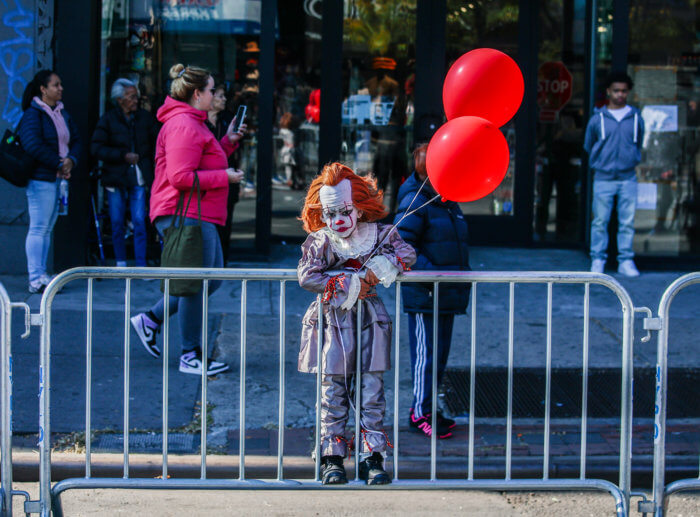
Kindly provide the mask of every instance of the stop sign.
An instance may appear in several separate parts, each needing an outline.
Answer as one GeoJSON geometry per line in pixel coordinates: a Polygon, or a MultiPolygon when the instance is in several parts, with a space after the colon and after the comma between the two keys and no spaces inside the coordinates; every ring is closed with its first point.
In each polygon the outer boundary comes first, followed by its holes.
{"type": "Polygon", "coordinates": [[[556,114],[571,98],[573,77],[566,67],[562,62],[545,62],[538,68],[538,80],[537,103],[540,108],[540,118],[544,120],[554,118],[556,114]]]}

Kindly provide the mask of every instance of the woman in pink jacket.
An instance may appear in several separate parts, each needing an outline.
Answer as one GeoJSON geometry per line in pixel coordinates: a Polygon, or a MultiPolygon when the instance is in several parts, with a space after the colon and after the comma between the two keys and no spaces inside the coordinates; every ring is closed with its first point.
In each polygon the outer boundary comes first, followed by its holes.
{"type": "MultiPolygon", "coordinates": [[[[201,193],[201,211],[203,242],[203,267],[223,268],[223,255],[216,225],[223,225],[226,220],[227,201],[229,184],[240,182],[244,172],[228,167],[228,156],[236,149],[245,129],[245,123],[237,131],[233,130],[235,118],[221,140],[217,141],[205,124],[215,91],[213,79],[207,70],[178,64],[170,69],[171,86],[169,95],[157,114],[158,120],[163,124],[156,143],[155,176],[150,199],[150,217],[161,235],[171,224],[180,195],[188,196],[196,173],[198,177],[201,193]]],[[[182,345],[179,370],[184,373],[202,375],[201,331],[202,319],[202,305],[201,294],[183,297],[170,297],[170,315],[178,311],[182,345]]],[[[155,357],[160,357],[160,350],[156,344],[156,334],[160,329],[164,315],[164,301],[162,297],[150,309],[131,318],[131,322],[148,353],[155,357]]],[[[198,225],[198,212],[195,194],[186,214],[184,225],[198,225]]],[[[207,374],[213,375],[229,369],[228,364],[208,359],[207,374]]],[[[211,281],[209,295],[219,287],[220,282],[211,281]]]]}

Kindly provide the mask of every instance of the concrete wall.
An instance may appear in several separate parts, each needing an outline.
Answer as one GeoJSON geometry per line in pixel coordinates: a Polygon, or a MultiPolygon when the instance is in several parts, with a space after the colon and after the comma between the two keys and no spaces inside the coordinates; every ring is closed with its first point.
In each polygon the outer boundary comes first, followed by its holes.
{"type": "MultiPolygon", "coordinates": [[[[0,6],[0,136],[9,127],[14,127],[21,117],[21,97],[27,83],[40,68],[51,67],[53,60],[52,40],[53,34],[53,0],[4,0],[0,6]]],[[[27,205],[24,189],[16,188],[0,179],[0,273],[21,273],[26,271],[26,258],[24,250],[24,244],[28,223],[27,205]]]]}

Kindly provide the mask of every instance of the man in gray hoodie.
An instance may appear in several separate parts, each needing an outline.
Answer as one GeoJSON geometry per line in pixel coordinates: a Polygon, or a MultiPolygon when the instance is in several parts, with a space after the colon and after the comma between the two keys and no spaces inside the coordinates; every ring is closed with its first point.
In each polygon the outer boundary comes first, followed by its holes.
{"type": "Polygon", "coordinates": [[[627,97],[634,84],[631,79],[625,72],[612,72],[606,80],[607,95],[609,100],[608,105],[596,110],[588,123],[585,136],[584,149],[589,155],[589,166],[594,171],[593,194],[593,218],[591,230],[591,272],[603,273],[607,257],[608,236],[607,229],[613,205],[617,197],[618,227],[617,241],[618,253],[618,272],[630,278],[640,275],[633,261],[634,254],[632,246],[634,233],[634,217],[636,208],[637,186],[635,167],[641,160],[641,146],[643,139],[644,123],[639,110],[632,106],[627,105],[627,97]]]}

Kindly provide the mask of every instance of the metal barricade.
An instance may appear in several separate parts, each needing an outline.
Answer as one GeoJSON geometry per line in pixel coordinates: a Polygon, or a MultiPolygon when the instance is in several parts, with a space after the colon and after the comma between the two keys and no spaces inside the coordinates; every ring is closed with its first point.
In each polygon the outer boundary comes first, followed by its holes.
{"type": "Polygon", "coordinates": [[[0,362],[2,371],[0,380],[2,405],[1,428],[2,437],[0,442],[1,472],[2,477],[0,490],[2,491],[2,517],[11,516],[12,512],[12,453],[11,446],[12,440],[11,436],[12,408],[11,403],[12,391],[11,342],[11,303],[4,286],[0,285],[0,347],[1,351],[0,362]]]}
{"type": "MultiPolygon", "coordinates": [[[[314,479],[303,480],[286,478],[284,474],[285,404],[285,284],[297,281],[297,270],[244,269],[108,268],[77,268],[62,273],[47,287],[41,302],[40,389],[40,499],[24,506],[34,513],[62,515],[60,495],[64,490],[80,488],[185,489],[319,489],[321,368],[317,368],[316,387],[316,467],[314,479]],[[168,479],[168,361],[169,309],[167,303],[171,279],[202,278],[202,358],[208,358],[207,326],[209,282],[213,280],[241,281],[240,334],[240,426],[238,479],[211,479],[207,477],[207,387],[206,362],[202,367],[201,388],[201,474],[199,479],[168,479]],[[51,415],[50,408],[52,303],[57,292],[68,283],[78,279],[87,279],[86,398],[85,440],[86,460],[84,477],[63,480],[51,487],[51,415]],[[131,478],[129,472],[129,372],[130,296],[132,279],[165,278],[163,295],[166,303],[163,325],[163,346],[162,475],[160,479],[131,478]],[[124,423],[123,478],[94,478],[91,472],[91,405],[93,281],[98,278],[124,279],[125,283],[124,346],[124,423]],[[279,395],[277,475],[274,479],[247,479],[245,457],[246,357],[247,337],[246,328],[248,285],[252,281],[280,282],[279,319],[279,395]]],[[[471,329],[471,391],[468,453],[468,476],[460,479],[437,479],[437,435],[432,432],[431,443],[430,474],[428,479],[402,479],[399,474],[399,389],[394,390],[393,453],[393,483],[375,488],[390,489],[450,489],[509,490],[596,490],[610,493],[615,499],[617,516],[628,516],[631,475],[633,319],[635,310],[628,294],[617,281],[606,275],[590,273],[544,272],[409,272],[399,277],[395,284],[396,306],[396,322],[394,334],[394,364],[399,365],[400,341],[400,284],[412,282],[433,283],[434,295],[433,353],[437,358],[437,300],[441,282],[472,284],[471,329]],[[508,392],[507,437],[505,452],[505,477],[501,479],[477,479],[474,475],[474,391],[477,317],[476,290],[480,284],[504,284],[509,287],[508,356],[508,392]],[[622,330],[620,443],[618,484],[602,479],[589,479],[586,475],[586,444],[587,424],[590,285],[607,287],[618,299],[621,306],[622,330]],[[544,452],[541,478],[515,480],[512,475],[513,392],[515,285],[520,283],[547,285],[547,350],[544,425],[544,452]],[[551,374],[552,370],[552,290],[554,284],[578,284],[584,286],[583,309],[583,351],[580,476],[572,479],[550,479],[551,374]]],[[[437,428],[437,361],[433,361],[433,429],[437,428]]],[[[359,450],[355,448],[355,481],[347,485],[335,485],[333,489],[357,489],[359,450]]],[[[355,415],[361,412],[360,389],[355,389],[355,415]]],[[[323,315],[319,308],[319,344],[322,343],[323,315]]],[[[395,366],[394,383],[398,389],[400,370],[395,366]]],[[[360,419],[356,417],[355,435],[360,437],[360,419]]],[[[361,321],[362,300],[357,309],[358,327],[361,321]]],[[[362,361],[356,360],[358,380],[362,361]]],[[[316,359],[321,365],[321,345],[316,359]]]]}
{"type": "Polygon", "coordinates": [[[693,272],[680,277],[669,286],[662,295],[659,305],[657,319],[651,318],[645,321],[645,327],[658,331],[657,360],[655,411],[654,444],[653,511],[655,516],[665,516],[669,496],[674,493],[685,490],[694,489],[700,489],[700,466],[698,478],[678,480],[666,486],[665,481],[666,427],[667,413],[668,379],[667,373],[669,341],[669,315],[671,303],[679,292],[686,287],[700,283],[700,272],[693,272]]]}
{"type": "Polygon", "coordinates": [[[2,476],[0,488],[1,503],[0,510],[1,517],[12,517],[12,499],[14,495],[21,495],[29,499],[28,493],[13,489],[12,454],[12,373],[11,334],[11,319],[13,307],[20,307],[25,309],[25,332],[22,336],[23,338],[29,336],[29,307],[23,303],[12,303],[4,286],[0,283],[0,398],[1,402],[0,431],[0,475],[2,476]]]}

